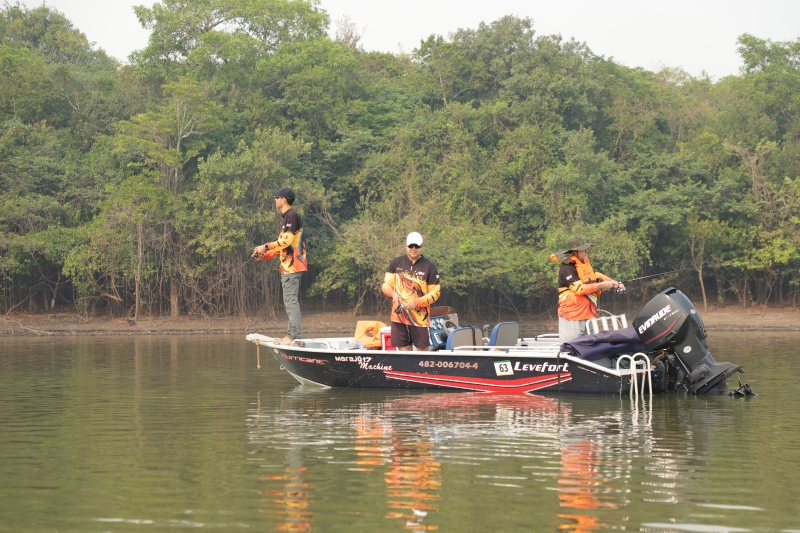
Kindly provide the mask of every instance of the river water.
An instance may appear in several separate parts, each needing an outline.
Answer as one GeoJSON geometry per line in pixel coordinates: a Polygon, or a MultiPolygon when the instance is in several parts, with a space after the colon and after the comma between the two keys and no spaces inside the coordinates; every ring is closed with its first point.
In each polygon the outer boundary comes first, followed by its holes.
{"type": "Polygon", "coordinates": [[[657,532],[800,532],[800,394],[796,390],[800,334],[712,333],[709,340],[716,360],[746,364],[746,380],[761,396],[745,399],[670,394],[633,404],[628,397],[568,396],[497,397],[455,393],[403,393],[395,391],[315,390],[300,387],[275,361],[262,355],[262,369],[256,370],[255,347],[240,336],[0,338],[0,531],[73,532],[142,532],[186,528],[214,531],[557,531],[576,532],[622,530],[657,532]]]}

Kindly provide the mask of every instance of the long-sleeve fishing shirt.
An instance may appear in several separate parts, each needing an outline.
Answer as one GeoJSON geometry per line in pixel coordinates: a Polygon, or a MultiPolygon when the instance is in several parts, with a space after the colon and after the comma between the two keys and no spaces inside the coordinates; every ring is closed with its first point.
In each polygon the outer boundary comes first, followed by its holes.
{"type": "Polygon", "coordinates": [[[382,286],[382,290],[387,297],[392,298],[395,291],[399,294],[403,305],[414,300],[416,307],[407,313],[403,311],[396,313],[397,307],[394,301],[392,306],[391,321],[428,328],[430,324],[430,305],[438,299],[440,294],[440,281],[437,268],[433,263],[422,256],[414,263],[405,255],[393,259],[388,266],[382,286]],[[409,322],[408,314],[412,318],[409,322]]]}
{"type": "Polygon", "coordinates": [[[612,279],[603,274],[594,271],[588,258],[583,261],[578,260],[574,253],[567,262],[561,264],[558,279],[558,294],[559,298],[558,315],[570,320],[585,320],[598,317],[597,300],[602,291],[596,288],[596,282],[612,279]]]}
{"type": "Polygon", "coordinates": [[[280,274],[288,274],[308,271],[306,247],[303,231],[302,218],[294,209],[290,208],[282,214],[281,228],[278,238],[274,241],[265,244],[267,250],[264,259],[280,254],[280,274]]]}

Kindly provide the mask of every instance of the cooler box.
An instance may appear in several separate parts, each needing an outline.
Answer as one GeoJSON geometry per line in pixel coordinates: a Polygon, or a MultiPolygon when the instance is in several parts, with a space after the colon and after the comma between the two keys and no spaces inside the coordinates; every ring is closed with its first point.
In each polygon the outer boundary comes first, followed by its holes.
{"type": "Polygon", "coordinates": [[[391,325],[380,329],[381,346],[383,350],[396,350],[396,348],[392,346],[391,341],[391,325]]]}

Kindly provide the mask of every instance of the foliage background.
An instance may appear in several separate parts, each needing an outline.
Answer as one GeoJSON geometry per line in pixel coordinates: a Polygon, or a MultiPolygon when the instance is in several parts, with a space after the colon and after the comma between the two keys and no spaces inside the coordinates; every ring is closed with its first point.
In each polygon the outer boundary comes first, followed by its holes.
{"type": "MultiPolygon", "coordinates": [[[[800,42],[773,42],[750,35],[740,36],[741,74],[718,80],[694,78],[675,68],[654,72],[624,67],[592,53],[587,44],[535,33],[532,20],[510,16],[444,37],[429,36],[409,55],[363,51],[353,23],[338,20],[335,39],[328,38],[329,18],[314,0],[164,0],[136,14],[152,33],[148,46],[122,65],[93,47],[73,24],[53,8],[6,4],[0,17],[0,312],[69,310],[84,315],[274,316],[281,306],[277,265],[247,261],[253,247],[274,238],[278,225],[270,190],[285,186],[295,188],[307,229],[311,270],[303,282],[305,305],[362,312],[386,307],[378,288],[388,259],[402,252],[403,238],[410,230],[424,233],[426,255],[439,265],[444,289],[442,301],[467,314],[542,312],[553,307],[557,266],[547,258],[572,235],[581,234],[596,244],[592,261],[605,273],[620,280],[691,266],[674,284],[711,305],[796,304],[798,283],[800,131],[800,42]]],[[[630,283],[627,303],[647,298],[655,285],[630,283]]]]}

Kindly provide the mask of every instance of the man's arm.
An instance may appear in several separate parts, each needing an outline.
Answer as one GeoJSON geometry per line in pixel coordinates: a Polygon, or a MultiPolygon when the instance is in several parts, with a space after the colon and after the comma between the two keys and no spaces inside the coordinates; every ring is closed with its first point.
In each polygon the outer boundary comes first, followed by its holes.
{"type": "Polygon", "coordinates": [[[407,307],[411,309],[416,308],[420,308],[428,306],[438,299],[441,291],[440,280],[438,270],[433,264],[426,277],[427,293],[413,300],[407,307]]]}
{"type": "Polygon", "coordinates": [[[613,289],[624,289],[624,285],[610,278],[605,277],[604,281],[593,283],[585,283],[578,281],[569,286],[569,291],[577,295],[600,294],[602,290],[613,289]]]}
{"type": "Polygon", "coordinates": [[[429,290],[427,294],[414,300],[414,307],[418,308],[428,306],[437,301],[440,295],[441,289],[440,283],[433,285],[429,285],[428,288],[429,290]]]}
{"type": "Polygon", "coordinates": [[[579,280],[569,285],[569,291],[576,295],[587,295],[597,293],[601,291],[600,283],[585,283],[579,280]]]}
{"type": "Polygon", "coordinates": [[[615,280],[607,275],[597,272],[594,273],[603,281],[595,285],[600,285],[599,289],[612,289],[625,290],[624,284],[615,280]]]}
{"type": "Polygon", "coordinates": [[[277,250],[279,251],[286,248],[292,244],[294,238],[294,234],[290,232],[286,231],[287,232],[281,232],[276,240],[265,244],[266,250],[277,250]]]}
{"type": "Polygon", "coordinates": [[[255,248],[252,256],[260,260],[265,260],[270,259],[278,255],[280,251],[290,246],[293,241],[294,235],[289,232],[281,232],[276,240],[256,247],[255,248]]]}
{"type": "Polygon", "coordinates": [[[399,294],[396,290],[395,284],[396,280],[396,274],[395,274],[393,265],[391,262],[385,276],[382,286],[382,292],[388,297],[392,299],[395,307],[400,306],[402,302],[399,294]]]}
{"type": "Polygon", "coordinates": [[[270,250],[266,251],[264,246],[255,247],[252,257],[259,261],[265,261],[274,258],[280,254],[280,249],[270,250]]]}
{"type": "Polygon", "coordinates": [[[390,298],[393,298],[395,291],[395,275],[386,271],[384,280],[382,284],[382,290],[385,295],[390,298]]]}

